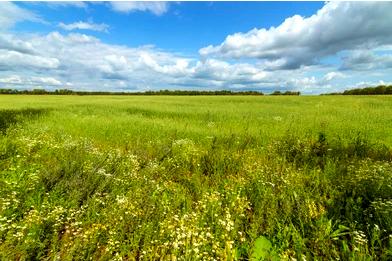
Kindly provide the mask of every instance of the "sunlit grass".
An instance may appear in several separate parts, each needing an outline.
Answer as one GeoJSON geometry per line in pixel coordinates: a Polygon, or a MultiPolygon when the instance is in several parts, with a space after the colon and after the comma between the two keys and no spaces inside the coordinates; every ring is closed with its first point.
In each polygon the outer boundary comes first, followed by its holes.
{"type": "Polygon", "coordinates": [[[0,121],[3,127],[0,136],[0,260],[33,259],[85,260],[90,259],[146,260],[163,259],[195,260],[302,259],[390,259],[392,254],[392,136],[391,97],[358,97],[327,96],[319,97],[264,97],[78,96],[1,96],[0,100],[0,121]]]}

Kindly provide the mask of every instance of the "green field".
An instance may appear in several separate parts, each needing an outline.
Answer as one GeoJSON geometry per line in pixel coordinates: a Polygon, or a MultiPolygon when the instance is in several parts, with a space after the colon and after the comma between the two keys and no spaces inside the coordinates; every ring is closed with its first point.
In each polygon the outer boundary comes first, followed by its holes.
{"type": "Polygon", "coordinates": [[[0,95],[0,260],[271,260],[391,260],[392,253],[392,96],[303,96],[294,97],[250,96],[66,96],[0,95]]]}

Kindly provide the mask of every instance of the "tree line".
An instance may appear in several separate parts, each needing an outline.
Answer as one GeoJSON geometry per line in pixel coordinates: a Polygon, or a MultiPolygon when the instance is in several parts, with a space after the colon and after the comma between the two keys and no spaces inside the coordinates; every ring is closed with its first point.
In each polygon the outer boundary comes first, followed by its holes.
{"type": "MultiPolygon", "coordinates": [[[[66,89],[57,89],[53,91],[49,91],[44,89],[20,90],[14,89],[0,88],[0,94],[14,94],[37,95],[185,95],[189,96],[204,95],[246,95],[261,96],[266,94],[260,91],[238,91],[222,90],[210,91],[188,90],[160,90],[156,91],[134,92],[118,92],[96,91],[77,91],[66,89]]],[[[288,91],[284,92],[278,91],[273,92],[268,95],[299,95],[302,94],[298,91],[288,91]]]]}
{"type": "Polygon", "coordinates": [[[11,89],[0,89],[0,94],[14,94],[37,95],[187,95],[191,96],[202,95],[258,95],[256,96],[265,95],[261,92],[257,91],[231,91],[227,90],[213,91],[201,91],[179,90],[162,90],[156,91],[134,92],[117,92],[95,91],[77,91],[66,89],[59,89],[52,91],[48,91],[44,89],[23,90],[11,89]]]}
{"type": "Polygon", "coordinates": [[[342,93],[337,92],[331,93],[326,94],[328,95],[391,95],[392,93],[392,85],[387,86],[385,85],[380,85],[375,87],[357,88],[343,91],[342,93]]]}
{"type": "MultiPolygon", "coordinates": [[[[265,94],[260,91],[239,91],[221,90],[213,91],[169,90],[150,91],[140,92],[117,92],[95,91],[77,91],[66,89],[57,89],[53,91],[50,91],[43,89],[21,90],[13,89],[0,88],[0,94],[4,94],[49,95],[173,95],[186,95],[190,96],[203,95],[247,95],[260,96],[265,94]]],[[[322,94],[323,95],[392,95],[392,85],[380,85],[375,87],[358,88],[342,91],[344,92],[337,92],[322,94]]],[[[274,96],[285,95],[290,95],[295,96],[302,94],[298,91],[287,91],[283,92],[279,91],[275,91],[270,94],[274,96]]]]}
{"type": "Polygon", "coordinates": [[[285,91],[287,92],[274,91],[274,92],[269,95],[291,95],[296,96],[300,95],[300,92],[298,91],[285,91]]]}

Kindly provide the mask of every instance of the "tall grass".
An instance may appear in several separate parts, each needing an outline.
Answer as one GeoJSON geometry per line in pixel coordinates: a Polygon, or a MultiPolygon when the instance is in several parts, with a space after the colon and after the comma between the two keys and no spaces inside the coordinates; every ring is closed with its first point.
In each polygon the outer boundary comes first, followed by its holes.
{"type": "Polygon", "coordinates": [[[387,98],[345,97],[73,97],[22,97],[4,101],[0,115],[5,127],[0,137],[0,260],[52,259],[57,260],[277,260],[314,260],[332,259],[355,260],[387,260],[392,258],[392,153],[389,134],[392,112],[387,110],[392,100],[387,98]],[[27,109],[37,109],[40,113],[20,113],[27,109]]]}

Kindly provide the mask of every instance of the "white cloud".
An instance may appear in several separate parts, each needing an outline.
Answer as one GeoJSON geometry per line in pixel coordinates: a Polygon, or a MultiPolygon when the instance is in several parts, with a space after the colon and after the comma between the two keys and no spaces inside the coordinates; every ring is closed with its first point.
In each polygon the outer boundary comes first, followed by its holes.
{"type": "Polygon", "coordinates": [[[52,77],[24,77],[17,75],[11,75],[11,76],[0,78],[0,83],[4,84],[19,85],[23,86],[24,87],[30,87],[39,86],[39,87],[46,86],[44,87],[61,86],[62,82],[52,77]]]}
{"type": "Polygon", "coordinates": [[[109,27],[108,25],[104,23],[98,24],[91,22],[86,22],[81,21],[77,22],[69,24],[59,23],[58,26],[63,29],[69,31],[78,29],[81,30],[89,30],[103,32],[108,32],[109,27]]]}
{"type": "MultiPolygon", "coordinates": [[[[357,82],[372,82],[382,79],[388,82],[392,79],[390,75],[391,33],[381,37],[380,32],[386,32],[390,29],[383,25],[391,20],[380,16],[382,10],[371,3],[353,5],[349,3],[328,3],[318,13],[309,18],[294,17],[287,20],[277,28],[254,30],[246,34],[238,34],[228,37],[222,45],[200,50],[204,57],[188,57],[175,53],[163,51],[152,46],[131,47],[106,43],[88,34],[51,32],[47,34],[8,33],[0,32],[0,87],[31,88],[39,86],[50,89],[65,87],[81,90],[99,90],[122,91],[156,89],[207,89],[259,90],[264,92],[294,90],[310,93],[317,93],[352,86],[357,82]],[[342,13],[348,16],[353,15],[355,21],[346,26],[352,29],[354,24],[364,26],[353,32],[346,32],[343,27],[334,25],[345,22],[342,13]],[[334,56],[330,65],[306,65],[316,63],[318,58],[330,55],[335,52],[339,52],[339,56],[334,56]],[[372,21],[365,22],[366,15],[360,15],[359,9],[370,11],[377,14],[372,21]],[[338,57],[342,57],[343,65],[337,64],[338,57]],[[364,69],[373,70],[364,74],[364,69]],[[241,58],[239,60],[225,58],[241,58]]],[[[95,24],[91,21],[59,25],[65,29],[105,30],[104,24],[95,24]]],[[[139,9],[132,7],[128,11],[142,10],[162,14],[146,7],[139,9]]],[[[383,8],[387,10],[388,4],[380,3],[383,8]]]]}
{"type": "Polygon", "coordinates": [[[225,83],[240,83],[245,84],[265,82],[269,73],[257,68],[254,65],[243,63],[230,64],[230,63],[224,61],[213,59],[208,59],[203,61],[199,61],[196,65],[192,70],[192,77],[199,79],[210,79],[215,81],[219,81],[225,83]]]}
{"type": "Polygon", "coordinates": [[[58,86],[62,85],[62,82],[52,77],[32,77],[31,80],[34,83],[40,83],[45,85],[54,86],[58,86]]]}
{"type": "Polygon", "coordinates": [[[164,64],[159,64],[153,57],[149,52],[144,52],[142,53],[141,53],[139,58],[139,62],[144,65],[158,73],[166,74],[171,76],[182,75],[186,74],[190,72],[189,65],[189,60],[184,58],[178,57],[174,63],[167,64],[167,62],[164,62],[164,64]]]}
{"type": "Polygon", "coordinates": [[[323,78],[323,80],[327,82],[337,79],[346,77],[345,74],[344,74],[340,72],[330,72],[326,74],[325,74],[323,78]]]}
{"type": "Polygon", "coordinates": [[[0,83],[11,84],[23,84],[23,82],[24,82],[20,76],[16,75],[12,75],[4,78],[0,78],[0,83]]]}
{"type": "Polygon", "coordinates": [[[60,7],[70,7],[83,8],[87,8],[88,4],[82,1],[49,1],[45,3],[51,7],[55,8],[60,7]]]}
{"type": "Polygon", "coordinates": [[[33,48],[31,43],[27,41],[21,39],[10,34],[0,33],[0,49],[9,50],[25,53],[32,53],[34,52],[34,48],[33,48]]]}
{"type": "Polygon", "coordinates": [[[265,59],[270,70],[283,69],[293,69],[298,68],[302,65],[308,65],[315,64],[321,58],[329,55],[333,55],[342,50],[349,50],[366,47],[375,47],[392,44],[392,2],[329,2],[314,15],[306,18],[296,15],[288,18],[277,27],[254,29],[246,33],[238,33],[228,36],[223,43],[217,46],[210,46],[200,49],[200,55],[205,56],[215,56],[227,58],[252,58],[265,59]]]}
{"type": "Polygon", "coordinates": [[[1,2],[0,5],[0,31],[3,30],[13,27],[16,23],[24,21],[39,22],[43,22],[43,21],[39,16],[28,10],[20,7],[14,3],[10,2],[1,2]]]}
{"type": "Polygon", "coordinates": [[[106,44],[94,37],[83,34],[75,33],[64,35],[57,32],[53,32],[46,35],[29,35],[23,36],[23,34],[8,36],[13,41],[4,42],[3,47],[0,47],[0,71],[11,73],[24,73],[38,77],[43,74],[48,74],[58,79],[62,82],[68,82],[81,89],[86,88],[100,89],[107,85],[114,89],[118,87],[130,89],[143,88],[147,82],[159,89],[164,85],[168,85],[174,77],[182,77],[188,73],[189,69],[190,59],[174,55],[170,53],[159,51],[151,47],[132,48],[124,46],[106,44]],[[29,47],[30,54],[17,51],[20,47],[12,43],[23,42],[29,47]]]}
{"type": "MultiPolygon", "coordinates": [[[[156,15],[161,15],[165,13],[169,10],[169,3],[164,1],[112,1],[107,4],[113,11],[124,13],[129,13],[139,11],[146,12],[150,12],[156,15]]],[[[53,2],[46,2],[47,5],[53,8],[57,9],[63,7],[70,7],[81,8],[88,9],[89,5],[106,3],[108,2],[103,2],[99,1],[95,2],[71,1],[57,1],[53,2]]]]}
{"type": "MultiPolygon", "coordinates": [[[[382,80],[378,80],[380,81],[365,81],[357,82],[353,88],[358,88],[371,87],[375,87],[381,85],[392,85],[392,82],[386,82],[382,80]]],[[[347,89],[349,89],[348,87],[347,89]]]]}
{"type": "Polygon", "coordinates": [[[343,62],[340,68],[342,70],[349,70],[362,71],[366,70],[368,71],[380,69],[385,69],[392,68],[392,55],[390,54],[377,55],[373,51],[369,50],[357,50],[352,52],[347,56],[343,57],[343,62]]]}
{"type": "Polygon", "coordinates": [[[59,60],[55,58],[48,57],[44,57],[37,55],[33,55],[25,53],[14,51],[4,50],[0,50],[0,69],[7,70],[18,68],[28,68],[51,69],[56,69],[59,65],[59,60]]]}
{"type": "Polygon", "coordinates": [[[318,80],[313,76],[312,77],[296,78],[290,79],[283,83],[287,86],[292,86],[297,90],[306,90],[308,89],[313,90],[318,88],[320,84],[318,80]]]}
{"type": "Polygon", "coordinates": [[[14,50],[21,48],[14,44],[10,44],[0,51],[0,71],[17,74],[24,73],[36,77],[43,75],[48,75],[62,82],[71,83],[75,88],[84,89],[103,89],[110,85],[110,90],[137,89],[145,90],[148,86],[153,89],[170,88],[178,88],[185,85],[209,89],[216,87],[227,87],[231,86],[244,87],[260,87],[264,84],[273,84],[280,79],[263,70],[251,64],[231,64],[227,62],[214,59],[208,59],[201,61],[158,50],[150,46],[135,48],[117,45],[106,44],[94,37],[77,33],[71,33],[64,35],[58,32],[53,32],[46,35],[12,36],[12,43],[23,42],[28,46],[30,53],[24,53],[14,50]]]}
{"type": "Polygon", "coordinates": [[[260,90],[264,92],[270,92],[276,90],[298,90],[303,92],[316,93],[321,92],[338,85],[342,79],[346,80],[346,73],[324,68],[305,67],[301,69],[280,71],[279,73],[266,70],[264,64],[231,62],[210,58],[200,60],[162,51],[150,46],[145,46],[134,48],[118,45],[108,44],[95,37],[84,34],[76,33],[62,34],[58,32],[53,32],[46,35],[1,34],[0,41],[0,78],[4,79],[12,75],[20,75],[21,78],[8,81],[7,87],[23,88],[41,86],[50,89],[64,87],[82,90],[99,90],[122,91],[156,89],[211,89],[260,90]],[[49,79],[42,79],[43,75],[49,79]]]}
{"type": "Polygon", "coordinates": [[[161,1],[157,2],[143,2],[139,1],[135,2],[124,2],[120,1],[122,2],[110,2],[111,6],[113,10],[119,12],[128,13],[138,11],[147,11],[152,13],[156,15],[161,15],[167,12],[169,8],[169,3],[161,1]]]}

